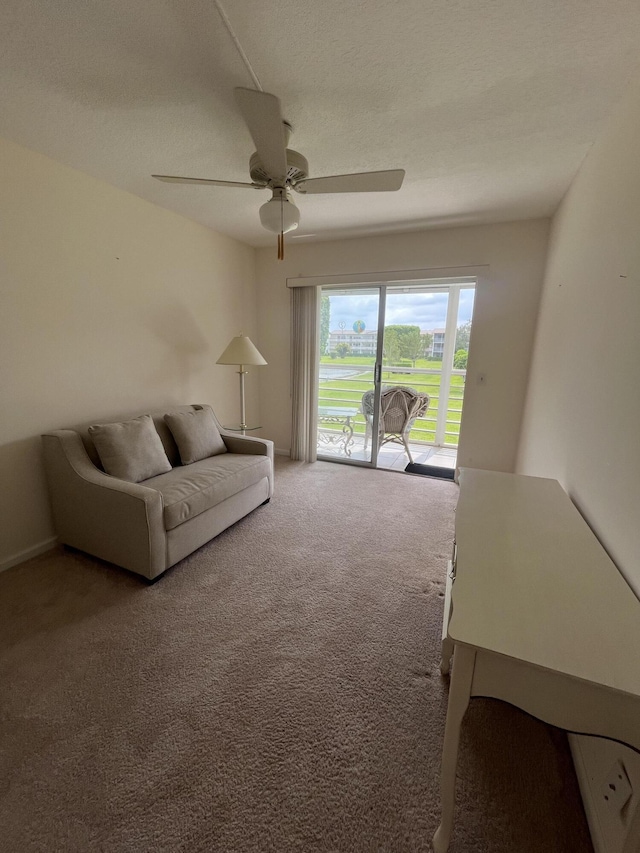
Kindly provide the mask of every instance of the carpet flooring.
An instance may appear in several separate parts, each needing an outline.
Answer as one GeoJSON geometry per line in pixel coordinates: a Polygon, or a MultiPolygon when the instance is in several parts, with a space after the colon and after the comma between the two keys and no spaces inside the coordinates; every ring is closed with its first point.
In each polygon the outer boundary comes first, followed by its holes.
{"type": "MultiPolygon", "coordinates": [[[[103,851],[107,853],[354,853],[427,851],[439,818],[438,778],[448,687],[438,668],[446,564],[451,550],[457,486],[450,482],[319,462],[311,466],[278,458],[274,499],[165,574],[155,585],[78,552],[58,550],[0,574],[0,847],[4,853],[103,851]]],[[[473,699],[463,725],[452,853],[588,853],[592,850],[565,735],[500,702],[473,699]]]]}

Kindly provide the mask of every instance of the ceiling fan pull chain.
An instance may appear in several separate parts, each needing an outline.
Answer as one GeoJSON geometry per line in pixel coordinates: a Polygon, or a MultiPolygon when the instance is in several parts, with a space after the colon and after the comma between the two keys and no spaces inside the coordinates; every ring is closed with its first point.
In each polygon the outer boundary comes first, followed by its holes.
{"type": "Polygon", "coordinates": [[[278,237],[278,260],[284,260],[284,203],[286,190],[282,189],[280,192],[280,210],[281,226],[280,233],[278,237]]]}

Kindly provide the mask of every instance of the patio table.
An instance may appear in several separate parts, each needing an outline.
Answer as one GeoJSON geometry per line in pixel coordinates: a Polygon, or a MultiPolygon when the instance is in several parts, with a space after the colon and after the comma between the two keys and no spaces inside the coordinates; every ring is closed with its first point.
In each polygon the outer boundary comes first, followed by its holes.
{"type": "Polygon", "coordinates": [[[341,448],[346,456],[350,456],[354,441],[353,437],[354,427],[353,419],[358,415],[360,409],[352,407],[326,406],[318,406],[318,442],[322,444],[331,445],[341,448]],[[341,429],[332,429],[330,425],[340,425],[341,429]],[[325,423],[328,427],[322,427],[325,423]]]}

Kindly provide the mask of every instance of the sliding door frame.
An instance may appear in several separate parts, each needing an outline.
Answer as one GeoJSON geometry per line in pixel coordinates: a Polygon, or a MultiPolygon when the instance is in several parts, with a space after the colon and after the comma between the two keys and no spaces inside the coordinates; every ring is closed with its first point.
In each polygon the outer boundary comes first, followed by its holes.
{"type": "MultiPolygon", "coordinates": [[[[371,440],[371,456],[370,460],[343,458],[320,454],[321,459],[344,464],[348,464],[361,467],[376,468],[379,447],[378,442],[375,438],[378,434],[380,410],[380,403],[384,337],[384,326],[386,311],[386,285],[378,283],[366,286],[367,291],[377,291],[378,297],[378,307],[377,312],[378,318],[375,361],[373,367],[373,389],[374,393],[373,418],[371,440]]],[[[337,283],[332,285],[325,285],[318,288],[321,296],[328,294],[332,291],[353,290],[358,289],[350,284],[345,286],[337,283]]],[[[359,285],[364,290],[366,285],[359,285]]]]}
{"type": "Polygon", "coordinates": [[[376,345],[376,361],[374,367],[374,400],[373,419],[371,435],[371,459],[364,464],[376,469],[379,449],[378,435],[379,431],[380,403],[382,380],[382,372],[384,341],[384,327],[386,315],[386,285],[380,285],[378,301],[378,321],[376,345]]]}
{"type": "MultiPolygon", "coordinates": [[[[439,405],[442,399],[449,399],[459,304],[460,291],[472,286],[477,294],[483,280],[488,279],[490,269],[488,265],[457,267],[447,267],[366,272],[324,276],[299,276],[286,279],[287,288],[306,287],[316,287],[319,291],[346,288],[355,290],[359,288],[377,289],[379,294],[378,315],[378,331],[374,372],[374,420],[371,437],[377,436],[379,417],[387,289],[404,285],[409,288],[420,284],[434,290],[447,289],[449,293],[445,334],[445,347],[441,377],[440,392],[434,446],[445,446],[448,406],[439,405]]],[[[363,467],[377,467],[378,442],[372,440],[371,460],[355,460],[324,456],[331,461],[363,467]]]]}

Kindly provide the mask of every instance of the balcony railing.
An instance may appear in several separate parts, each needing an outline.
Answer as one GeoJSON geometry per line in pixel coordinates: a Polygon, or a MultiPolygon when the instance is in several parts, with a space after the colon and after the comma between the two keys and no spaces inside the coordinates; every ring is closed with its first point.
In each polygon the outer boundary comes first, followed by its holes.
{"type": "MultiPolygon", "coordinates": [[[[395,367],[384,366],[382,374],[382,385],[408,385],[430,396],[430,404],[425,416],[416,420],[410,434],[410,441],[454,448],[458,446],[466,370],[452,370],[448,399],[446,403],[446,417],[439,418],[442,369],[395,367]]],[[[361,410],[362,394],[373,387],[373,367],[353,365],[334,365],[323,364],[322,368],[328,372],[332,369],[343,370],[353,367],[354,376],[336,378],[321,378],[319,384],[319,405],[358,410],[358,414],[351,419],[355,435],[365,434],[365,420],[361,410]]],[[[323,430],[327,432],[327,425],[323,425],[323,430]]]]}

